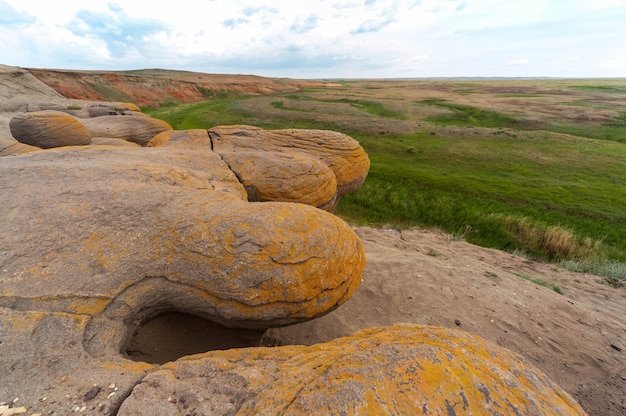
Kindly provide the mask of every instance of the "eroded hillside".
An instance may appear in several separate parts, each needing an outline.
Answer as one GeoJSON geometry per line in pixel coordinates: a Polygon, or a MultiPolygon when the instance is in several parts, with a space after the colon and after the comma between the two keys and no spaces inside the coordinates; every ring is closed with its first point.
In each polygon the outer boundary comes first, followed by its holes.
{"type": "Polygon", "coordinates": [[[120,72],[35,69],[30,68],[30,73],[63,96],[67,98],[98,101],[116,101],[131,102],[139,105],[154,106],[173,101],[184,103],[196,102],[208,98],[228,94],[256,95],[299,91],[303,87],[332,85],[324,82],[287,79],[277,79],[248,75],[227,75],[153,69],[120,72]]]}

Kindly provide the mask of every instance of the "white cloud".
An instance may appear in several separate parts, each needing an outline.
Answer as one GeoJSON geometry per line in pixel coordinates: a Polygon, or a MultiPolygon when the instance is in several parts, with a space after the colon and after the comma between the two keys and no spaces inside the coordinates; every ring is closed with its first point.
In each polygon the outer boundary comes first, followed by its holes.
{"type": "Polygon", "coordinates": [[[506,66],[515,66],[526,65],[530,63],[530,61],[526,59],[518,59],[511,61],[507,62],[506,66]]]}
{"type": "Polygon", "coordinates": [[[8,60],[0,63],[28,67],[46,67],[88,69],[111,69],[163,67],[211,72],[245,72],[271,76],[322,77],[494,76],[570,75],[583,76],[626,76],[620,55],[626,35],[626,0],[571,0],[567,2],[538,0],[356,0],[311,0],[304,2],[286,2],[282,0],[181,0],[174,2],[134,1],[86,2],[82,0],[67,0],[53,3],[47,0],[0,0],[0,55],[8,60]],[[568,61],[572,56],[579,57],[581,61],[568,61]]]}

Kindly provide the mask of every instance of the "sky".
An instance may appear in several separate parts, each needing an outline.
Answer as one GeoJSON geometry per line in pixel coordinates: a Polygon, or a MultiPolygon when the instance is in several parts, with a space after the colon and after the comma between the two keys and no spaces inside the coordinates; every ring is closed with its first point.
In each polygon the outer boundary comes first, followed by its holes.
{"type": "Polygon", "coordinates": [[[501,77],[626,77],[626,0],[239,0],[101,1],[67,0],[0,0],[0,64],[32,68],[119,70],[151,68],[177,69],[210,73],[247,74],[275,77],[327,79],[351,78],[501,77]]]}

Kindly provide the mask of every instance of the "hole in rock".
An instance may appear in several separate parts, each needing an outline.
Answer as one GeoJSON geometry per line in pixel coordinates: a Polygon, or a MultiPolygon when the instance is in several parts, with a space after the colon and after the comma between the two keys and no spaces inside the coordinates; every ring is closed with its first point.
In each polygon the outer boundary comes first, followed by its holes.
{"type": "Polygon", "coordinates": [[[154,364],[161,364],[172,361],[184,356],[215,350],[260,346],[262,337],[265,331],[227,327],[195,315],[179,312],[169,311],[158,315],[146,321],[136,329],[122,350],[123,354],[129,359],[154,364]]]}

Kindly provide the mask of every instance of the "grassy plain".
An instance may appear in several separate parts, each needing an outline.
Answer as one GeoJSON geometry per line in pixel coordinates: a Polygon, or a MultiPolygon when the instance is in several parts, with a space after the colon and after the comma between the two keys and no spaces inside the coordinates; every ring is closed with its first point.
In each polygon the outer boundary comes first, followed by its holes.
{"type": "Polygon", "coordinates": [[[528,255],[534,258],[566,262],[571,267],[626,280],[626,79],[606,80],[333,80],[333,87],[304,89],[295,93],[252,96],[225,96],[194,104],[172,104],[145,111],[179,129],[204,128],[226,124],[247,124],[267,128],[315,128],[341,131],[357,139],[368,153],[372,162],[367,181],[359,191],[342,199],[336,213],[353,223],[402,227],[437,227],[473,243],[528,255]]]}

